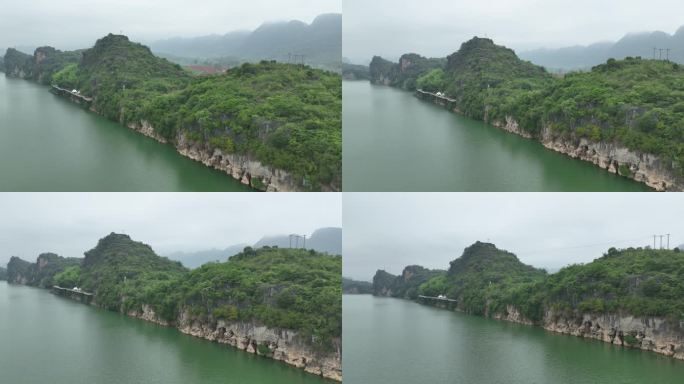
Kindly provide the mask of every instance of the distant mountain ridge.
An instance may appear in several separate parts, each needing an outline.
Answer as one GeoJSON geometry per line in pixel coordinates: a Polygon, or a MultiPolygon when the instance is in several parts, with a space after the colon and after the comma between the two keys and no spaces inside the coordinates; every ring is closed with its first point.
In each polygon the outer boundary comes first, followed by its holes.
{"type": "MultiPolygon", "coordinates": [[[[165,255],[170,259],[179,261],[185,266],[189,268],[196,268],[206,263],[215,261],[224,262],[229,258],[243,251],[244,248],[251,245],[242,243],[230,246],[224,249],[218,249],[202,250],[194,252],[176,252],[165,255]]],[[[342,255],[342,228],[334,227],[316,229],[311,235],[306,237],[306,249],[312,249],[318,252],[334,255],[342,255]]],[[[266,246],[284,248],[290,248],[290,235],[274,235],[272,236],[264,236],[259,241],[252,245],[253,248],[258,249],[266,246]]],[[[299,247],[303,247],[303,241],[299,240],[299,247]]],[[[297,244],[292,244],[293,249],[297,244]]]]}
{"type": "Polygon", "coordinates": [[[342,14],[322,14],[317,17],[309,24],[296,20],[285,22],[271,22],[265,23],[253,31],[235,31],[220,35],[212,35],[189,38],[175,38],[156,41],[149,44],[152,50],[157,53],[182,57],[205,58],[223,58],[228,57],[246,60],[275,60],[284,62],[301,60],[301,54],[305,63],[314,66],[322,66],[339,68],[341,64],[342,34],[342,14]]]}
{"type": "MultiPolygon", "coordinates": [[[[600,42],[585,46],[573,46],[556,49],[537,49],[519,53],[521,58],[546,67],[550,69],[562,69],[566,70],[581,69],[587,69],[593,66],[606,62],[609,58],[620,59],[639,56],[643,58],[654,58],[654,52],[653,48],[657,48],[655,52],[655,59],[661,58],[661,49],[670,48],[669,57],[671,61],[684,64],[684,25],[671,35],[661,31],[634,33],[627,34],[616,42],[600,42]]],[[[662,58],[666,59],[667,51],[662,51],[662,58]]]]}

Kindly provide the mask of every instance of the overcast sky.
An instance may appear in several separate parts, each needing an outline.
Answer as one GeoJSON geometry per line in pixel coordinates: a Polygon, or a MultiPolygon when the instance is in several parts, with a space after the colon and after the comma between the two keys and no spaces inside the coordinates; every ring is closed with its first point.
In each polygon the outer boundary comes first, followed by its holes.
{"type": "Polygon", "coordinates": [[[94,247],[99,239],[112,232],[126,233],[133,239],[151,245],[156,252],[163,255],[176,251],[188,251],[221,248],[240,243],[255,243],[264,235],[297,233],[308,234],[321,227],[341,227],[341,196],[336,193],[281,193],[277,194],[243,193],[98,193],[89,194],[68,193],[1,193],[0,198],[0,266],[4,266],[11,256],[18,256],[33,262],[41,252],[53,252],[63,256],[82,257],[84,252],[94,247]]]}
{"type": "Polygon", "coordinates": [[[401,194],[345,193],[343,199],[344,248],[343,273],[347,277],[369,281],[377,269],[384,269],[393,274],[400,274],[405,266],[416,264],[431,268],[447,269],[451,260],[461,256],[464,248],[477,241],[488,241],[516,254],[522,262],[555,271],[568,264],[588,262],[600,256],[610,247],[620,248],[653,245],[653,234],[671,234],[670,242],[671,248],[684,242],[684,194],[630,193],[409,193],[401,194]]]}
{"type": "Polygon", "coordinates": [[[629,32],[660,30],[673,34],[684,22],[684,2],[677,0],[489,0],[432,0],[410,1],[382,0],[344,0],[343,37],[343,55],[355,62],[363,63],[369,61],[374,54],[397,59],[402,53],[413,52],[432,57],[443,57],[458,50],[462,42],[476,36],[493,38],[496,43],[521,51],[542,47],[553,48],[578,44],[585,45],[600,41],[616,41],[629,32]]]}
{"type": "Polygon", "coordinates": [[[222,34],[235,30],[255,29],[265,21],[280,21],[299,20],[309,23],[318,15],[324,13],[340,13],[342,9],[341,0],[139,0],[23,0],[3,2],[0,8],[0,47],[49,45],[64,49],[86,48],[92,46],[97,39],[109,33],[117,33],[121,31],[135,41],[152,41],[164,38],[180,36],[184,37],[211,34],[222,34]]]}

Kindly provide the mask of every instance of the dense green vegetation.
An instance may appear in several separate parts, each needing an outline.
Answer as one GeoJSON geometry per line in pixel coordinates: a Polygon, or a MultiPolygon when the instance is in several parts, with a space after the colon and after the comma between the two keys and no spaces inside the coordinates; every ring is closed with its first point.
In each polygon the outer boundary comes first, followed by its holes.
{"type": "Polygon", "coordinates": [[[342,289],[343,293],[348,294],[369,294],[373,293],[373,286],[371,282],[363,281],[359,281],[342,277],[342,289]]]}
{"type": "MultiPolygon", "coordinates": [[[[63,53],[53,50],[41,63],[41,68],[50,68],[41,78],[67,89],[78,89],[82,95],[93,98],[92,108],[106,117],[127,125],[149,122],[157,134],[174,143],[194,143],[210,151],[218,149],[227,154],[239,154],[268,166],[286,171],[292,175],[294,188],[307,191],[341,190],[341,75],[300,65],[282,64],[270,61],[257,64],[244,64],[224,74],[209,76],[194,76],[176,64],[154,56],[146,46],[131,42],[124,36],[110,34],[96,42],[93,48],[79,52],[63,53]],[[83,57],[76,63],[72,58],[83,57]]],[[[34,58],[9,49],[5,62],[9,72],[12,67],[33,70],[32,63],[38,59],[38,50],[34,58]]],[[[264,181],[255,177],[250,181],[256,189],[265,188],[264,181]]]]}
{"type": "Polygon", "coordinates": [[[370,76],[369,67],[365,65],[358,65],[354,64],[342,63],[342,74],[344,79],[349,80],[370,80],[370,76]]]}
{"type": "Polygon", "coordinates": [[[435,69],[443,69],[448,60],[441,58],[426,58],[417,54],[405,54],[400,59],[398,64],[394,64],[377,56],[372,59],[369,71],[370,71],[371,81],[375,83],[388,85],[408,90],[415,90],[417,87],[417,81],[422,75],[435,69]]]}
{"type": "Polygon", "coordinates": [[[10,75],[33,80],[43,84],[51,84],[53,81],[53,75],[68,65],[78,63],[81,57],[81,51],[71,51],[65,52],[57,50],[51,47],[41,47],[37,48],[33,56],[22,53],[12,48],[7,49],[4,59],[4,71],[10,75]]]}
{"type": "Polygon", "coordinates": [[[149,306],[164,320],[174,324],[184,311],[198,320],[214,323],[218,320],[256,322],[269,326],[296,330],[305,338],[321,349],[331,348],[333,339],[341,337],[341,256],[332,256],[311,250],[264,247],[256,250],[248,247],[225,263],[209,263],[191,271],[183,267],[181,263],[157,256],[149,245],[131,240],[129,236],[112,233],[99,241],[96,247],[86,252],[84,259],[64,259],[52,254],[41,255],[36,265],[17,258],[10,260],[10,281],[23,282],[16,276],[29,276],[27,283],[35,281],[37,286],[50,287],[54,278],[54,283],[67,288],[78,287],[94,294],[94,302],[101,307],[118,312],[142,312],[144,304],[149,306]],[[38,273],[38,265],[44,265],[38,273]]]}
{"type": "Polygon", "coordinates": [[[75,258],[65,258],[52,253],[45,253],[38,256],[36,263],[31,263],[16,257],[12,257],[7,266],[7,281],[14,283],[18,283],[45,288],[52,287],[55,283],[54,278],[62,271],[70,267],[79,265],[83,259],[75,258]]]}
{"type": "MultiPolygon", "coordinates": [[[[370,65],[371,81],[411,90],[412,79],[417,76],[416,87],[433,92],[439,91],[456,100],[450,107],[469,117],[490,122],[501,123],[509,116],[517,121],[520,129],[538,138],[545,129],[545,134],[572,140],[588,139],[595,142],[619,143],[635,151],[660,155],[664,167],[670,168],[675,176],[684,177],[684,87],[684,68],[676,63],[628,57],[623,60],[611,59],[587,72],[570,73],[562,77],[551,76],[543,68],[519,59],[511,49],[495,45],[490,39],[474,38],[462,44],[460,50],[449,56],[443,68],[430,68],[426,65],[412,66],[403,61],[395,64],[376,57],[370,65]]],[[[623,169],[621,174],[629,175],[629,169],[623,169]]]]}
{"type": "MultiPolygon", "coordinates": [[[[458,301],[458,308],[469,313],[487,316],[506,313],[509,305],[514,307],[525,317],[534,322],[540,322],[548,311],[559,316],[573,317],[585,313],[624,313],[636,316],[661,316],[676,322],[684,320],[684,253],[677,250],[657,250],[638,248],[619,250],[612,248],[600,258],[586,264],[571,265],[554,274],[548,274],[544,271],[521,263],[514,254],[498,249],[492,244],[478,242],[466,249],[461,257],[451,262],[449,270],[445,275],[438,275],[420,285],[420,294],[428,296],[444,295],[458,301]]],[[[379,270],[377,284],[387,283],[387,276],[379,270]]]]}
{"type": "Polygon", "coordinates": [[[249,321],[255,319],[269,326],[300,330],[306,337],[311,336],[317,345],[323,348],[328,347],[331,339],[341,337],[341,257],[321,254],[312,250],[271,248],[265,247],[257,250],[247,247],[243,252],[230,258],[227,263],[210,263],[192,271],[182,282],[177,291],[180,305],[190,308],[191,314],[204,318],[249,321]]]}
{"type": "Polygon", "coordinates": [[[396,276],[388,273],[382,270],[377,271],[373,279],[373,294],[376,295],[396,297],[410,299],[416,299],[420,293],[419,289],[421,285],[431,279],[442,277],[446,272],[442,270],[433,270],[427,269],[421,266],[413,265],[405,268],[400,276],[396,276]]]}
{"type": "MultiPolygon", "coordinates": [[[[507,305],[520,286],[543,280],[546,275],[545,271],[521,263],[515,255],[507,251],[497,249],[493,244],[477,242],[465,249],[461,257],[451,262],[445,281],[447,290],[442,293],[449,297],[457,299],[459,308],[474,314],[499,313],[505,311],[507,305]]],[[[420,288],[426,292],[435,282],[420,288]]]]}

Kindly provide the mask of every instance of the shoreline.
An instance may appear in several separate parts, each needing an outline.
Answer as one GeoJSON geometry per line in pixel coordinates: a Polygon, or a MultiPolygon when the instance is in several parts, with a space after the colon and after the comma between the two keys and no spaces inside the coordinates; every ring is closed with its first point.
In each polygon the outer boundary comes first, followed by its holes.
{"type": "MultiPolygon", "coordinates": [[[[519,128],[518,122],[511,116],[507,116],[506,121],[475,120],[504,131],[539,143],[546,149],[580,161],[588,162],[605,171],[637,182],[659,192],[670,191],[684,191],[684,187],[668,172],[659,168],[661,161],[657,155],[636,152],[614,143],[591,142],[584,138],[576,140],[565,140],[553,136],[548,128],[543,129],[540,137],[535,137],[519,128]]],[[[455,105],[454,101],[444,99],[430,93],[419,90],[410,91],[419,100],[440,106],[450,112],[466,118],[455,105]]],[[[371,85],[378,85],[389,86],[381,83],[375,83],[371,81],[371,85]]]]}
{"type": "MultiPolygon", "coordinates": [[[[342,382],[342,374],[341,359],[322,358],[320,364],[315,353],[301,349],[297,349],[298,345],[289,342],[297,337],[297,331],[283,329],[271,329],[254,322],[250,323],[217,321],[214,329],[208,329],[205,322],[195,320],[185,311],[179,316],[180,322],[168,322],[159,318],[151,307],[143,305],[142,311],[131,311],[127,312],[113,311],[100,307],[94,298],[86,303],[76,293],[68,289],[57,290],[53,288],[48,289],[51,294],[99,309],[121,314],[129,318],[140,320],[167,328],[172,328],[183,334],[221,344],[227,344],[236,349],[268,359],[278,361],[309,374],[320,377],[331,382],[342,382]],[[282,348],[279,342],[284,340],[286,346],[282,348]],[[263,348],[266,344],[269,350],[266,354],[263,348]],[[235,332],[238,328],[242,332],[235,332]],[[282,334],[285,338],[281,339],[282,334]]],[[[7,285],[27,286],[22,284],[13,284],[7,281],[7,285]]],[[[337,355],[341,357],[341,352],[338,348],[337,355]]]]}

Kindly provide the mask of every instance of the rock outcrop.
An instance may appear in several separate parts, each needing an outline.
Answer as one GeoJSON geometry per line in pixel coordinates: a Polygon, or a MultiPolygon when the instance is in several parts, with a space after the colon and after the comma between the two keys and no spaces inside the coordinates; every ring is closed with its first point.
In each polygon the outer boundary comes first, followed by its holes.
{"type": "MultiPolygon", "coordinates": [[[[627,314],[615,313],[596,314],[586,313],[569,316],[551,311],[546,311],[540,326],[549,331],[580,337],[589,338],[621,346],[649,351],[684,360],[684,322],[673,322],[661,317],[638,317],[627,314]]],[[[532,321],[525,318],[514,306],[508,306],[506,313],[496,314],[492,318],[528,325],[535,325],[532,321]]]]}
{"type": "MultiPolygon", "coordinates": [[[[656,155],[632,150],[616,142],[595,142],[585,138],[570,138],[556,134],[546,125],[537,137],[521,129],[516,119],[512,116],[507,116],[504,121],[486,121],[492,125],[507,132],[521,136],[525,138],[538,140],[546,148],[569,156],[573,158],[589,162],[611,173],[617,174],[647,185],[658,191],[684,191],[684,181],[673,174],[673,165],[665,161],[656,155]]],[[[421,99],[444,107],[457,114],[462,114],[454,104],[416,91],[416,96],[421,99]]]]}
{"type": "Polygon", "coordinates": [[[335,340],[334,344],[335,350],[331,352],[316,351],[308,342],[295,331],[286,329],[276,329],[252,322],[242,322],[222,320],[211,320],[194,317],[187,311],[183,311],[174,324],[170,324],[159,317],[150,306],[144,304],[141,311],[129,311],[127,315],[164,326],[174,326],[183,333],[208,340],[232,346],[241,350],[283,362],[319,376],[342,382],[341,352],[341,340],[335,340]]]}

